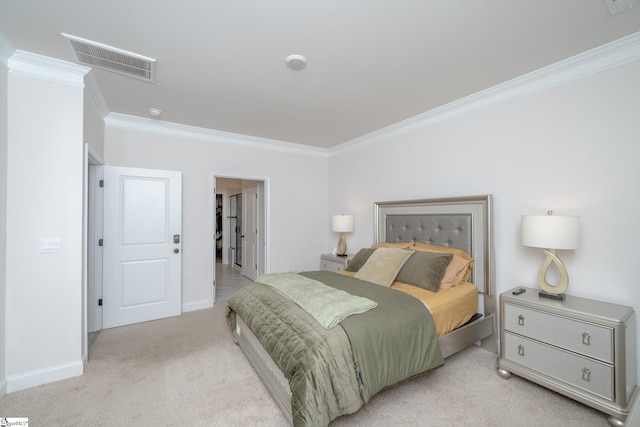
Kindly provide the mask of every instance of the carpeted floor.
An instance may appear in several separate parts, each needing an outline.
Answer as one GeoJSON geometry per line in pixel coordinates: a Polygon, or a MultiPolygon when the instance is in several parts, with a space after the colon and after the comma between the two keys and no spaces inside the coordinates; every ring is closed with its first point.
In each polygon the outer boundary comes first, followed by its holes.
{"type": "MultiPolygon", "coordinates": [[[[92,349],[86,371],[83,376],[12,393],[0,400],[0,417],[28,417],[32,426],[286,426],[286,420],[232,338],[224,319],[225,305],[219,305],[211,309],[187,313],[183,316],[101,331],[92,349]]],[[[331,426],[532,426],[607,426],[606,415],[517,377],[507,381],[500,379],[495,372],[495,356],[477,347],[471,347],[447,359],[445,366],[425,375],[379,393],[356,414],[336,419],[331,426]]]]}

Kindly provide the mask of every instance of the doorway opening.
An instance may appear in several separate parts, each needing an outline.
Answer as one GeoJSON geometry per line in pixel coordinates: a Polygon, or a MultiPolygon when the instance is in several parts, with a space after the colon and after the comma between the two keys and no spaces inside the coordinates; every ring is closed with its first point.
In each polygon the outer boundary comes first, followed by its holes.
{"type": "Polygon", "coordinates": [[[214,225],[212,263],[211,271],[212,279],[212,291],[211,298],[213,304],[223,302],[236,291],[267,271],[268,259],[268,216],[269,182],[267,178],[238,175],[211,173],[212,200],[215,209],[211,219],[214,225]]]}

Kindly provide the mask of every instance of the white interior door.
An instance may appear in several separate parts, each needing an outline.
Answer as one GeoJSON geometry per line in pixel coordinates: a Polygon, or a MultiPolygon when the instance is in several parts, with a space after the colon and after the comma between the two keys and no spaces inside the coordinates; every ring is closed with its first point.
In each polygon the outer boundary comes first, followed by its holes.
{"type": "Polygon", "coordinates": [[[257,263],[258,227],[258,190],[256,185],[243,189],[242,206],[242,274],[247,277],[253,280],[257,279],[257,273],[258,267],[257,263]]]}
{"type": "Polygon", "coordinates": [[[103,327],[108,328],[173,316],[181,315],[181,172],[104,166],[104,234],[103,327]]]}

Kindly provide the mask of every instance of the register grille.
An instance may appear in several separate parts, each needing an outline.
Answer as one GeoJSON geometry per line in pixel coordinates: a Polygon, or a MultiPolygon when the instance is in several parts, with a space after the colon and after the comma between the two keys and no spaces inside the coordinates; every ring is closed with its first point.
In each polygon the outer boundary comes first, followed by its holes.
{"type": "Polygon", "coordinates": [[[62,35],[68,40],[75,60],[80,63],[115,72],[154,83],[155,79],[156,60],[137,54],[63,33],[62,35]]]}

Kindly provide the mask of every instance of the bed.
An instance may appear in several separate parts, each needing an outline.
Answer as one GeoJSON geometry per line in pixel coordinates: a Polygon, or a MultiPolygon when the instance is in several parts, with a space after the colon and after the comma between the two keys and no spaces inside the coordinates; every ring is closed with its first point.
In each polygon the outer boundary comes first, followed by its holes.
{"type": "MultiPolygon", "coordinates": [[[[374,203],[374,246],[358,251],[345,273],[318,271],[263,275],[228,301],[227,318],[235,340],[240,346],[291,424],[295,426],[325,426],[336,417],[355,412],[380,390],[442,366],[445,358],[471,345],[478,345],[497,354],[492,242],[491,195],[465,197],[374,203]],[[450,270],[450,260],[466,254],[471,260],[460,282],[446,289],[425,290],[399,280],[410,276],[410,261],[415,269],[419,259],[442,266],[443,253],[447,258],[446,268],[450,270]],[[462,316],[450,316],[459,300],[468,308],[462,316]],[[319,294],[319,298],[335,298],[332,303],[319,304],[312,295],[319,294]],[[341,308],[345,311],[327,314],[327,307],[341,308]],[[387,271],[389,264],[400,265],[394,272],[387,271]],[[441,299],[437,303],[428,298],[430,294],[441,299]]],[[[438,266],[438,283],[442,286],[450,271],[438,266]]]]}

